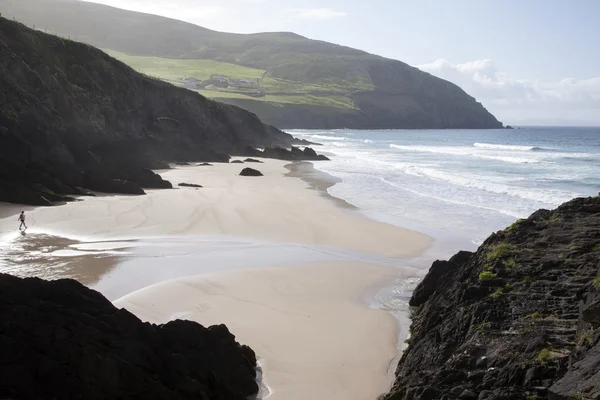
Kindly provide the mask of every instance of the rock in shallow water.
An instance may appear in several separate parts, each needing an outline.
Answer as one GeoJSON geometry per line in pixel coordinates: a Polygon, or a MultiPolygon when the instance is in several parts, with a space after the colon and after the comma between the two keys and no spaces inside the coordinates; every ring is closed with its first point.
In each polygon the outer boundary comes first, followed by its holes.
{"type": "Polygon", "coordinates": [[[249,347],[240,345],[224,325],[206,328],[194,322],[177,320],[163,325],[144,323],[124,309],[118,309],[100,294],[72,280],[46,281],[35,278],[22,279],[0,273],[0,391],[0,398],[27,399],[211,399],[242,400],[258,391],[255,379],[256,356],[249,347]]]}

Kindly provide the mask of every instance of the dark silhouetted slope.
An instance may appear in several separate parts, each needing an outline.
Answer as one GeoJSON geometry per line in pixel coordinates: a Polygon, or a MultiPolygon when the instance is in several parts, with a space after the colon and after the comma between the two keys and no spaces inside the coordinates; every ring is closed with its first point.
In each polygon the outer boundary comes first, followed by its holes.
{"type": "Polygon", "coordinates": [[[0,360],[0,398],[26,400],[116,399],[125,400],[186,400],[199,399],[222,400],[245,400],[258,392],[255,369],[257,365],[255,353],[249,347],[239,344],[224,325],[217,325],[206,328],[192,321],[175,320],[163,325],[146,324],[125,309],[118,309],[100,294],[73,280],[46,281],[36,278],[23,279],[0,273],[0,349],[2,353],[0,360]]]}
{"type": "Polygon", "coordinates": [[[48,204],[53,201],[70,200],[65,195],[86,193],[82,188],[106,192],[143,194],[142,187],[168,189],[171,185],[146,168],[166,167],[166,161],[226,161],[229,154],[254,146],[290,145],[292,137],[270,126],[265,125],[254,115],[240,108],[215,102],[195,93],[142,75],[93,47],[29,29],[19,23],[0,18],[0,200],[33,204],[48,204]]]}

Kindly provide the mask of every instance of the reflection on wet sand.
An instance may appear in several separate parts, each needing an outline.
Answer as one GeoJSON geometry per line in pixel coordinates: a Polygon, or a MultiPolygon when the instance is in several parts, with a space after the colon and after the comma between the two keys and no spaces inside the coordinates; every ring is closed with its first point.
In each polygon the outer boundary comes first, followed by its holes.
{"type": "Polygon", "coordinates": [[[6,273],[21,277],[37,277],[50,280],[68,278],[75,279],[85,285],[92,285],[98,282],[100,278],[115,268],[121,258],[125,253],[122,248],[115,250],[105,251],[94,248],[93,243],[83,243],[72,239],[40,233],[27,233],[23,234],[15,233],[12,237],[6,238],[0,242],[0,273],[6,273]]]}

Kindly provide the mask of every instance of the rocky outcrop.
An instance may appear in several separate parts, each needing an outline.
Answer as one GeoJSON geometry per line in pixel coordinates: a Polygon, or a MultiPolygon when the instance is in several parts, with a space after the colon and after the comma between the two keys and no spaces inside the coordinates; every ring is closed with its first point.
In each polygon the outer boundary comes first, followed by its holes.
{"type": "Polygon", "coordinates": [[[118,309],[100,294],[72,280],[46,281],[36,278],[23,279],[0,274],[0,385],[0,398],[29,400],[60,399],[217,399],[243,400],[259,391],[255,378],[256,357],[249,347],[240,345],[224,325],[206,328],[194,322],[177,320],[163,325],[144,323],[124,309],[118,309]]]}
{"type": "Polygon", "coordinates": [[[556,383],[550,389],[548,399],[553,400],[593,399],[600,399],[600,343],[598,343],[586,353],[585,357],[569,366],[567,373],[556,383]]]}
{"type": "Polygon", "coordinates": [[[251,158],[246,158],[244,161],[244,162],[249,163],[263,163],[262,161],[251,158]]]}
{"type": "Polygon", "coordinates": [[[250,168],[244,168],[240,173],[239,175],[242,176],[250,176],[254,177],[263,176],[263,175],[260,171],[250,168]]]}
{"type": "Polygon", "coordinates": [[[242,164],[245,162],[241,160],[233,160],[229,163],[238,164],[242,164]]]}
{"type": "Polygon", "coordinates": [[[389,400],[428,399],[596,399],[600,394],[600,305],[600,197],[574,199],[553,211],[541,210],[501,231],[491,235],[475,253],[460,252],[448,261],[436,261],[415,291],[410,302],[414,309],[408,348],[404,352],[396,371],[396,381],[390,393],[382,398],[389,400]]]}
{"type": "Polygon", "coordinates": [[[462,251],[453,256],[449,261],[435,261],[430,268],[429,272],[414,291],[409,303],[410,307],[417,307],[426,302],[444,280],[445,277],[468,259],[473,253],[462,251]]]}
{"type": "Polygon", "coordinates": [[[80,188],[106,192],[142,194],[144,188],[170,188],[171,184],[150,170],[168,168],[167,162],[187,163],[191,161],[228,162],[230,153],[238,152],[246,147],[288,146],[294,141],[291,136],[263,123],[253,114],[234,106],[221,104],[207,99],[196,93],[142,75],[97,49],[90,46],[29,29],[20,24],[0,17],[0,201],[5,201],[47,206],[55,201],[65,201],[84,192],[80,188]]]}
{"type": "Polygon", "coordinates": [[[269,147],[262,150],[256,149],[251,146],[247,146],[242,153],[242,155],[256,157],[269,158],[292,161],[329,161],[329,158],[323,155],[317,154],[315,150],[309,147],[305,147],[303,151],[297,147],[292,146],[290,150],[280,147],[269,147]]]}
{"type": "Polygon", "coordinates": [[[178,186],[183,187],[198,188],[202,188],[202,186],[197,184],[185,183],[179,183],[178,186]]]}

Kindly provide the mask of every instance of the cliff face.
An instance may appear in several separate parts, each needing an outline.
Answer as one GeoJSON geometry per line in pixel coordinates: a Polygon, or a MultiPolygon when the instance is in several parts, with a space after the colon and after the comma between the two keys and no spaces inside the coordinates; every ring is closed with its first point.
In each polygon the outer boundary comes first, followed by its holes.
{"type": "Polygon", "coordinates": [[[117,309],[103,296],[73,280],[46,281],[36,278],[21,279],[0,273],[0,376],[0,398],[29,400],[62,399],[195,399],[244,400],[258,391],[255,377],[256,357],[249,347],[240,345],[224,325],[207,328],[190,321],[174,321],[164,325],[143,324],[137,317],[123,309],[117,309]]]}
{"type": "Polygon", "coordinates": [[[0,18],[0,154],[0,200],[44,205],[54,200],[68,199],[65,195],[84,193],[83,188],[99,191],[142,194],[142,187],[159,188],[171,186],[146,168],[166,167],[165,161],[226,161],[229,154],[253,146],[289,145],[293,137],[264,124],[255,115],[237,107],[210,101],[198,94],[142,75],[95,48],[29,29],[20,24],[0,18]]]}
{"type": "Polygon", "coordinates": [[[415,307],[409,344],[397,368],[395,385],[386,400],[421,399],[600,399],[600,197],[572,200],[553,211],[541,210],[498,233],[491,235],[475,253],[461,252],[448,261],[436,261],[412,296],[411,305],[415,307]]]}

